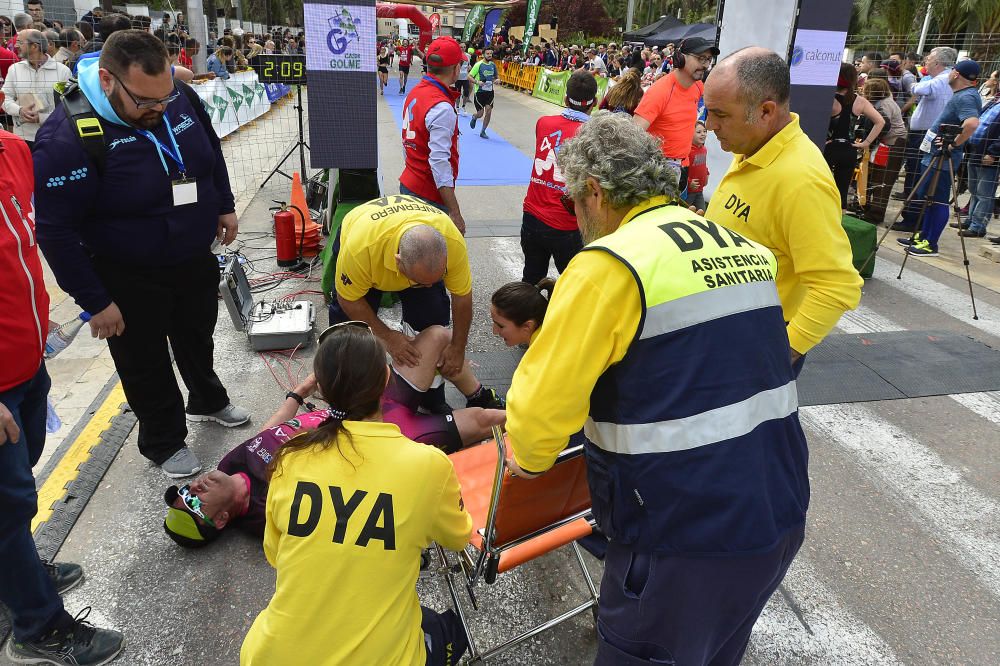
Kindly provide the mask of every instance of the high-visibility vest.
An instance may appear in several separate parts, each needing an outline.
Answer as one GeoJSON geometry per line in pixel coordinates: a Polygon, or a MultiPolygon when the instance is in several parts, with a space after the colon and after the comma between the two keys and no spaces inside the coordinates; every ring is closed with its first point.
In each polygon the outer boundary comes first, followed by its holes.
{"type": "Polygon", "coordinates": [[[787,335],[774,280],[777,262],[770,250],[685,209],[664,204],[639,213],[613,233],[586,247],[585,251],[605,251],[622,262],[635,277],[642,303],[642,317],[635,337],[622,360],[609,368],[596,382],[586,425],[588,472],[595,516],[601,528],[612,540],[640,551],[694,555],[739,555],[768,550],[790,529],[803,523],[809,499],[806,440],[798,419],[798,401],[787,335]]]}

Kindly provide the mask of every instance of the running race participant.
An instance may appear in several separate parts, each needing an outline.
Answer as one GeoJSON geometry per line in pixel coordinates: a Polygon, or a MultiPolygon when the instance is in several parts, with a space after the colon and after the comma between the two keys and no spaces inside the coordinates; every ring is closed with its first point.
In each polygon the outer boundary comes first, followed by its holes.
{"type": "Polygon", "coordinates": [[[505,284],[492,295],[490,309],[494,335],[501,337],[508,347],[527,346],[536,335],[543,322],[545,314],[555,286],[555,279],[545,278],[535,285],[522,281],[505,284]]]}
{"type": "MultiPolygon", "coordinates": [[[[471,84],[468,79],[470,66],[468,55],[461,64],[458,77],[454,87],[460,94],[460,99],[456,98],[455,103],[456,113],[461,112],[466,106],[470,96],[471,84]]],[[[467,51],[465,42],[460,42],[460,47],[464,55],[467,51]]]]}
{"type": "Polygon", "coordinates": [[[524,202],[521,232],[521,245],[524,256],[523,282],[536,285],[547,274],[550,260],[554,258],[557,270],[561,273],[583,246],[575,214],[569,200],[565,198],[565,182],[556,163],[556,156],[564,142],[573,137],[589,116],[596,102],[597,84],[595,77],[585,70],[579,70],[571,75],[567,83],[564,103],[566,108],[561,114],[542,117],[536,122],[536,153],[524,202]]]}
{"type": "Polygon", "coordinates": [[[389,65],[392,60],[387,47],[382,47],[378,57],[378,73],[380,94],[384,96],[384,90],[388,83],[389,65]]]}
{"type": "Polygon", "coordinates": [[[401,46],[396,49],[396,53],[399,59],[398,64],[400,89],[399,93],[404,94],[414,53],[424,60],[424,53],[410,43],[410,39],[404,39],[401,46]]]}
{"type": "MultiPolygon", "coordinates": [[[[216,539],[226,527],[232,525],[257,538],[263,538],[265,526],[265,507],[270,477],[268,468],[277,450],[296,435],[322,427],[332,418],[329,409],[317,409],[306,401],[317,388],[315,372],[287,395],[284,402],[268,421],[261,432],[231,450],[220,462],[217,469],[202,475],[188,485],[168,487],[163,498],[169,508],[164,523],[165,533],[179,545],[190,548],[204,546],[216,539]],[[301,414],[296,413],[304,406],[311,411],[301,414]]],[[[382,420],[396,425],[404,436],[415,441],[434,446],[450,453],[488,438],[493,426],[505,424],[505,411],[473,406],[457,410],[449,415],[418,414],[417,409],[436,372],[433,361],[450,339],[449,330],[435,325],[418,335],[414,344],[424,352],[425,361],[417,367],[392,368],[390,380],[381,398],[382,420]]],[[[467,364],[456,384],[473,394],[485,392],[467,364]]],[[[336,373],[336,367],[327,367],[326,376],[336,373]]],[[[466,404],[477,405],[477,398],[470,398],[466,404]]],[[[514,308],[512,318],[525,310],[514,308]]],[[[324,371],[317,366],[316,371],[323,377],[324,371]]],[[[536,291],[535,300],[543,298],[536,291]]]]}
{"type": "Polygon", "coordinates": [[[488,138],[486,130],[490,122],[494,101],[494,82],[498,77],[498,68],[493,59],[493,49],[488,47],[483,51],[483,59],[475,64],[469,74],[469,78],[475,81],[477,87],[474,98],[476,113],[471,120],[470,127],[474,129],[478,119],[483,118],[483,125],[480,134],[480,138],[488,138]]]}

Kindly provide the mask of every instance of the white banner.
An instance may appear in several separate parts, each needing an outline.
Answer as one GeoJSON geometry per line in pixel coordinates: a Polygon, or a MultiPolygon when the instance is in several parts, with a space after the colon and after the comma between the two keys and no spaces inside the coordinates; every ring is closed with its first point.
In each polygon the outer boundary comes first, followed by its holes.
{"type": "Polygon", "coordinates": [[[255,71],[233,73],[228,80],[216,79],[209,81],[193,82],[193,88],[202,100],[205,109],[212,121],[213,127],[220,138],[234,132],[241,126],[261,116],[271,108],[264,85],[260,83],[255,71]]]}
{"type": "Polygon", "coordinates": [[[376,19],[374,6],[366,6],[306,3],[304,9],[306,41],[307,70],[339,72],[374,72],[376,68],[376,19]]]}
{"type": "Polygon", "coordinates": [[[795,44],[792,51],[790,66],[791,85],[823,85],[836,86],[847,34],[846,32],[818,30],[798,30],[795,35],[795,44]]]}

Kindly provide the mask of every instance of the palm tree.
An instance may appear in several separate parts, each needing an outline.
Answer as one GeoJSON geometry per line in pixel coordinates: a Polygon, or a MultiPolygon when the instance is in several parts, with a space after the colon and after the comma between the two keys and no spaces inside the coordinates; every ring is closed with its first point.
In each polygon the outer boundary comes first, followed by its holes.
{"type": "Polygon", "coordinates": [[[1000,0],[978,0],[975,4],[974,12],[979,24],[979,32],[990,34],[1000,33],[1000,0]]]}

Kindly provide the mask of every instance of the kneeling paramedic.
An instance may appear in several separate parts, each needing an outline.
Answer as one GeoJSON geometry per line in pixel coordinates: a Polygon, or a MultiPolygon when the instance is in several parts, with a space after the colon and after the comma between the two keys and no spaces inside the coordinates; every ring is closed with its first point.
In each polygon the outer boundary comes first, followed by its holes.
{"type": "Polygon", "coordinates": [[[797,416],[797,395],[782,312],[774,281],[776,261],[770,250],[668,201],[677,193],[676,174],[653,138],[619,114],[596,114],[557,155],[586,245],[559,279],[542,328],[519,365],[508,395],[508,426],[516,474],[528,476],[545,472],[581,425],[590,441],[585,446],[593,508],[599,527],[610,539],[601,591],[597,664],[650,663],[738,665],[755,621],[801,546],[809,494],[806,441],[797,416]]]}

